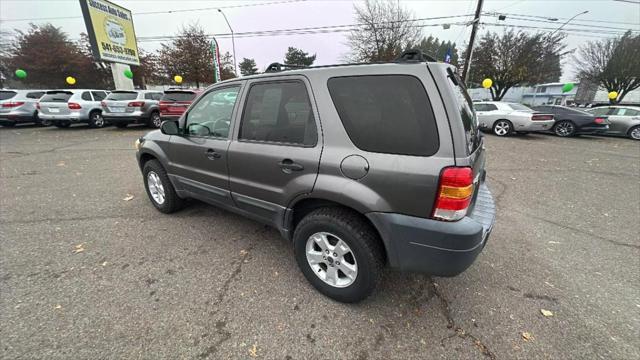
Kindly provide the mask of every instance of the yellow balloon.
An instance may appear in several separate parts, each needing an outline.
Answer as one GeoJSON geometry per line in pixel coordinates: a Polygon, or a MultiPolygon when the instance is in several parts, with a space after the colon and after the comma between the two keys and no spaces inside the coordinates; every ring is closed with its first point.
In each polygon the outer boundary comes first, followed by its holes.
{"type": "Polygon", "coordinates": [[[489,78],[485,78],[482,82],[482,87],[486,89],[490,88],[491,87],[493,83],[491,79],[489,78]]]}
{"type": "Polygon", "coordinates": [[[179,84],[182,83],[183,79],[182,76],[178,75],[175,75],[174,77],[174,81],[179,84]]]}
{"type": "Polygon", "coordinates": [[[67,84],[72,85],[74,85],[76,83],[76,79],[74,77],[70,76],[69,75],[66,79],[67,84]]]}
{"type": "Polygon", "coordinates": [[[618,95],[619,94],[615,91],[612,91],[608,93],[608,97],[610,100],[614,100],[617,99],[618,95]]]}

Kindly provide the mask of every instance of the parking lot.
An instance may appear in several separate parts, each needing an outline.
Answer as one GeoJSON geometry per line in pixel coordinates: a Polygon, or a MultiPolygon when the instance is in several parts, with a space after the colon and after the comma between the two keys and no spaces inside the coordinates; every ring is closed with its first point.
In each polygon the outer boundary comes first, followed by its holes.
{"type": "Polygon", "coordinates": [[[157,212],[146,197],[132,142],[147,131],[144,127],[91,129],[81,126],[64,129],[23,126],[0,129],[0,334],[2,359],[126,358],[219,359],[232,358],[304,359],[319,358],[382,359],[429,358],[493,359],[572,358],[632,359],[640,356],[640,142],[610,137],[561,138],[539,134],[502,138],[486,135],[488,181],[498,205],[497,223],[486,248],[471,269],[452,279],[387,271],[379,289],[363,303],[348,305],[335,302],[317,293],[298,270],[291,247],[274,230],[230,213],[197,202],[171,216],[157,212]],[[544,317],[542,309],[552,312],[544,317]]]}

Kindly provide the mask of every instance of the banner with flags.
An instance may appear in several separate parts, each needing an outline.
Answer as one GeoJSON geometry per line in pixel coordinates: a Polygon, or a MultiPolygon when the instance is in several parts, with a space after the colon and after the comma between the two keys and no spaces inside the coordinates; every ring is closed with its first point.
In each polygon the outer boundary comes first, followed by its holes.
{"type": "Polygon", "coordinates": [[[211,51],[213,56],[214,74],[214,82],[216,83],[220,81],[221,81],[221,75],[220,60],[219,47],[217,42],[215,38],[213,38],[211,42],[211,51]]]}

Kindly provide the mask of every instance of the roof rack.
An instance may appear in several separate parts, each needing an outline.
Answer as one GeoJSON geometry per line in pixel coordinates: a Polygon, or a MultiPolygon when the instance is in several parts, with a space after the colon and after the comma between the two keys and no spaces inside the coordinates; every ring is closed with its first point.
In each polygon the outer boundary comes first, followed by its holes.
{"type": "Polygon", "coordinates": [[[431,56],[426,54],[418,49],[410,49],[405,51],[397,58],[396,58],[395,62],[420,62],[425,61],[436,62],[437,60],[431,56]]]}
{"type": "Polygon", "coordinates": [[[307,66],[296,65],[288,64],[283,64],[275,62],[271,64],[266,68],[265,73],[276,72],[277,72],[289,69],[298,69],[307,68],[307,66]]]}

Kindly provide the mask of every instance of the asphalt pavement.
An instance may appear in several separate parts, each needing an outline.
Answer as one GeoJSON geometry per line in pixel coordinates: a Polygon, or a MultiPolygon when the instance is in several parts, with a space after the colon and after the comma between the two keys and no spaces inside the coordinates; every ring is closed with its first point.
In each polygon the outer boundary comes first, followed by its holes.
{"type": "Polygon", "coordinates": [[[0,130],[0,358],[7,359],[524,359],[640,359],[640,142],[617,138],[585,136],[567,139],[539,134],[502,138],[486,135],[488,183],[497,200],[497,222],[488,244],[473,266],[454,279],[387,271],[376,293],[360,304],[344,305],[323,297],[309,285],[296,266],[291,246],[274,230],[223,210],[196,202],[173,216],[156,211],[147,198],[134,154],[133,141],[146,132],[146,128],[63,129],[28,126],[0,130]]]}

